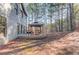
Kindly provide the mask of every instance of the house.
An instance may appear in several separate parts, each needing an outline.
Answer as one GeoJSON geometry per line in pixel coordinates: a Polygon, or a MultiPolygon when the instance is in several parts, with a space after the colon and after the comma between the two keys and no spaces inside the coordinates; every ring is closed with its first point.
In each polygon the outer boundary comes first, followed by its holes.
{"type": "MultiPolygon", "coordinates": [[[[1,18],[2,16],[1,20],[2,20],[1,23],[3,23],[2,21],[3,21],[5,17],[5,21],[4,22],[6,25],[3,26],[4,25],[0,25],[2,26],[5,28],[5,32],[4,30],[2,35],[2,33],[0,33],[0,39],[1,39],[8,42],[8,41],[16,38],[17,36],[25,34],[23,33],[24,29],[26,33],[26,18],[27,18],[25,14],[21,14],[26,11],[23,11],[24,5],[22,8],[21,4],[16,5],[18,4],[8,4],[10,3],[6,4],[8,3],[2,3],[4,4],[0,4],[1,11],[0,14],[1,18]],[[20,33],[21,34],[18,34],[18,30],[20,33]],[[19,24],[19,31],[18,28],[16,27],[18,27],[19,24]],[[21,29],[21,27],[22,27],[22,28],[21,29]]],[[[2,30],[3,30],[3,29],[1,26],[2,30]]]]}

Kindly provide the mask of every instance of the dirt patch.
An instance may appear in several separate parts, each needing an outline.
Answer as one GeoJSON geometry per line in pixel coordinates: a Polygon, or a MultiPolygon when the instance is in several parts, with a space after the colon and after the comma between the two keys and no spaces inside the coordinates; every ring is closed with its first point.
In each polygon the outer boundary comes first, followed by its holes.
{"type": "Polygon", "coordinates": [[[8,54],[12,55],[10,54],[21,55],[66,55],[64,54],[69,55],[74,54],[72,55],[77,54],[79,54],[79,32],[75,32],[77,31],[70,33],[65,32],[63,33],[59,32],[58,34],[57,32],[48,34],[47,36],[48,37],[41,40],[26,40],[26,38],[22,39],[19,39],[19,38],[15,40],[8,43],[9,44],[5,46],[0,48],[0,54],[8,54]]]}

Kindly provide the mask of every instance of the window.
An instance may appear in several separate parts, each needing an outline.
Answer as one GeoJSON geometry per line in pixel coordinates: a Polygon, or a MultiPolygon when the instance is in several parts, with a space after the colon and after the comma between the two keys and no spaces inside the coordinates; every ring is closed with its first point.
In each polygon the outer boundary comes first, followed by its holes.
{"type": "Polygon", "coordinates": [[[7,29],[6,24],[6,18],[2,16],[0,16],[0,35],[6,36],[6,27],[7,29]]]}

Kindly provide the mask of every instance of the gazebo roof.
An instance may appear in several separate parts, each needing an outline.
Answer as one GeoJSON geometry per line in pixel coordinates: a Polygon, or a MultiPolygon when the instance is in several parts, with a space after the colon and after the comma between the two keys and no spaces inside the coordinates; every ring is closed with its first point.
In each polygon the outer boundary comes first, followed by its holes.
{"type": "Polygon", "coordinates": [[[30,24],[29,25],[29,26],[34,27],[39,27],[43,26],[43,23],[34,22],[30,24]]]}

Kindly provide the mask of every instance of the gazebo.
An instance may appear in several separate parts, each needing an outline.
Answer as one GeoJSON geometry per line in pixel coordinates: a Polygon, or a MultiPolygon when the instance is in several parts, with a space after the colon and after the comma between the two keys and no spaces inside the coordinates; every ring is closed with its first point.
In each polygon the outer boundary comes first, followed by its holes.
{"type": "Polygon", "coordinates": [[[38,22],[34,22],[30,24],[29,25],[29,30],[31,30],[34,35],[37,35],[42,33],[43,31],[43,24],[38,22]]]}

